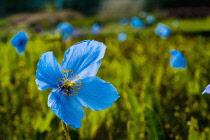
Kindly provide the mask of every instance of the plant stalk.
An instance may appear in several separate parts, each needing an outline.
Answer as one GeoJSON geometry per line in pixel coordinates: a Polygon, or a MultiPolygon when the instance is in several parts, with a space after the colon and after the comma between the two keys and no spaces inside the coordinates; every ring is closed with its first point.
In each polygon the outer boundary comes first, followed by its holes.
{"type": "Polygon", "coordinates": [[[70,135],[68,131],[68,129],[65,123],[61,120],[61,121],[63,128],[65,134],[66,140],[71,140],[70,135]]]}

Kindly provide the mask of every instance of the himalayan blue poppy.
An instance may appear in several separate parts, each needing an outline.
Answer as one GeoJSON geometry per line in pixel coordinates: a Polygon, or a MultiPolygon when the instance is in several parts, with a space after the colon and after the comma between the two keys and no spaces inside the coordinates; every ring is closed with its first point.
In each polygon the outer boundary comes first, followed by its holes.
{"type": "Polygon", "coordinates": [[[75,37],[80,35],[80,30],[76,28],[74,28],[72,32],[72,36],[74,36],[75,37]]]}
{"type": "Polygon", "coordinates": [[[73,27],[68,23],[65,22],[58,24],[57,27],[60,32],[62,36],[62,38],[64,41],[68,41],[69,40],[73,30],[73,27]]]}
{"type": "Polygon", "coordinates": [[[28,42],[27,33],[25,31],[21,31],[17,33],[11,40],[12,47],[13,46],[14,46],[19,54],[22,54],[26,48],[27,40],[28,42]]]}
{"type": "Polygon", "coordinates": [[[150,15],[146,17],[146,20],[148,24],[151,24],[155,22],[155,17],[151,15],[150,15]]]}
{"type": "Polygon", "coordinates": [[[170,28],[166,25],[161,23],[159,23],[155,30],[155,33],[163,38],[167,38],[170,34],[171,32],[170,28]]]}
{"type": "Polygon", "coordinates": [[[127,37],[127,34],[125,33],[120,33],[118,36],[118,40],[121,42],[125,41],[127,37]]]}
{"type": "Polygon", "coordinates": [[[181,51],[171,49],[170,51],[171,55],[170,60],[170,64],[172,68],[181,68],[185,69],[186,67],[186,59],[182,53],[183,52],[179,52],[181,51]]]}
{"type": "Polygon", "coordinates": [[[86,40],[78,43],[72,46],[65,52],[63,61],[61,66],[55,57],[52,52],[43,53],[38,64],[38,69],[36,72],[36,84],[38,85],[38,89],[42,91],[51,88],[52,90],[48,97],[48,105],[55,114],[65,123],[75,128],[81,128],[81,120],[85,117],[83,106],[95,111],[103,110],[111,106],[119,97],[118,93],[115,87],[108,82],[106,82],[100,78],[95,76],[101,64],[101,60],[104,56],[105,51],[106,47],[103,43],[95,41],[86,40]]]}
{"type": "Polygon", "coordinates": [[[125,25],[128,24],[129,20],[128,18],[124,17],[122,19],[121,17],[120,23],[121,25],[125,25]]]}
{"type": "Polygon", "coordinates": [[[102,27],[100,24],[96,23],[92,25],[90,31],[91,29],[91,33],[94,35],[98,34],[100,31],[102,27]]]}
{"type": "Polygon", "coordinates": [[[137,17],[132,17],[130,23],[132,26],[132,27],[137,28],[141,28],[145,26],[144,22],[140,19],[137,17]]]}
{"type": "Polygon", "coordinates": [[[34,28],[34,30],[37,34],[41,34],[43,31],[41,27],[42,26],[36,25],[34,28]]]}
{"type": "Polygon", "coordinates": [[[202,93],[202,94],[206,93],[210,94],[210,84],[209,84],[202,93]]]}

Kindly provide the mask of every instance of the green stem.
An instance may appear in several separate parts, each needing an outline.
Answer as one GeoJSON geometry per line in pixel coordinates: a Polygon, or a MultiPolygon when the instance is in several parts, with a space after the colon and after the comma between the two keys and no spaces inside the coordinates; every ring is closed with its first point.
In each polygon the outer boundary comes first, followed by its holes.
{"type": "Polygon", "coordinates": [[[61,120],[61,121],[64,131],[66,138],[66,140],[71,140],[70,135],[67,128],[66,124],[61,120]]]}

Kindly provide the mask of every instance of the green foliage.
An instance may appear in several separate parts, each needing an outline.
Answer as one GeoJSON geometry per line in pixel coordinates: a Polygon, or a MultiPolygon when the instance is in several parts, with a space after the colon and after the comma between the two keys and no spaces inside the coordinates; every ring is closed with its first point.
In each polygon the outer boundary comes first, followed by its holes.
{"type": "MultiPolygon", "coordinates": [[[[154,34],[154,29],[156,25],[140,30],[133,29],[128,25],[124,27],[119,26],[119,22],[105,22],[103,31],[97,36],[89,35],[87,31],[84,36],[74,38],[69,42],[62,42],[60,36],[55,36],[48,34],[41,36],[30,33],[30,37],[26,50],[23,55],[18,55],[14,47],[10,46],[10,40],[15,31],[10,32],[5,38],[0,40],[0,54],[1,58],[0,69],[0,92],[1,96],[0,101],[0,118],[1,122],[0,133],[0,138],[7,139],[54,139],[59,140],[64,139],[64,135],[60,121],[52,112],[47,105],[47,100],[50,90],[44,91],[39,91],[35,81],[35,74],[38,62],[42,53],[49,51],[53,52],[60,62],[62,62],[64,52],[72,45],[84,39],[92,39],[103,42],[107,47],[106,53],[99,70],[97,76],[113,84],[117,89],[121,97],[112,107],[102,111],[93,111],[85,108],[86,116],[82,122],[82,126],[79,130],[69,127],[70,134],[73,139],[102,139],[111,140],[115,139],[126,140],[134,140],[138,139],[145,140],[173,139],[206,140],[210,139],[210,119],[209,115],[210,107],[210,96],[206,94],[202,95],[200,94],[210,82],[210,65],[210,47],[209,36],[203,36],[192,34],[182,34],[186,28],[188,32],[192,31],[209,30],[206,22],[210,22],[209,18],[205,19],[193,20],[180,20],[180,26],[176,29],[172,29],[172,35],[166,39],[162,39],[154,34]],[[172,69],[169,64],[169,49],[176,49],[182,51],[187,59],[187,70],[172,69]],[[126,41],[121,43],[116,39],[119,32],[126,32],[128,37],[126,41]],[[201,24],[200,28],[196,26],[201,24]]],[[[173,19],[168,19],[160,21],[171,26],[173,19]]],[[[85,18],[81,21],[74,21],[72,24],[76,26],[85,22],[85,18]]],[[[95,18],[87,19],[88,27],[95,18]]],[[[2,29],[3,32],[8,29],[2,29]]]]}
{"type": "Polygon", "coordinates": [[[190,121],[189,122],[190,128],[189,129],[189,133],[188,140],[198,140],[199,139],[199,135],[198,128],[199,130],[198,126],[197,121],[196,119],[192,117],[190,121]]]}
{"type": "Polygon", "coordinates": [[[145,121],[147,126],[148,132],[148,139],[152,139],[157,140],[164,139],[164,135],[162,126],[161,125],[158,117],[149,107],[145,106],[144,111],[145,121]]]}

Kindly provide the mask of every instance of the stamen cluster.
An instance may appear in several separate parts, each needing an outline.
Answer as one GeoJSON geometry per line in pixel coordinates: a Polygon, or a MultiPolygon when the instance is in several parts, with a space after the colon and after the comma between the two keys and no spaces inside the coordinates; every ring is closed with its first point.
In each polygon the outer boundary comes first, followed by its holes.
{"type": "Polygon", "coordinates": [[[80,80],[78,75],[74,74],[73,70],[65,70],[63,71],[62,72],[62,78],[59,78],[58,82],[57,80],[58,90],[60,91],[68,97],[70,96],[74,96],[77,95],[79,90],[81,89],[82,85],[81,78],[80,80]]]}

